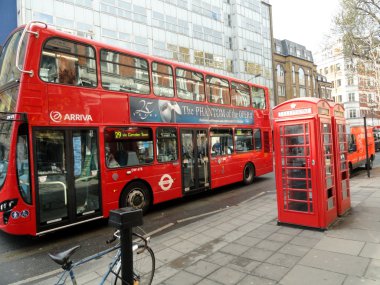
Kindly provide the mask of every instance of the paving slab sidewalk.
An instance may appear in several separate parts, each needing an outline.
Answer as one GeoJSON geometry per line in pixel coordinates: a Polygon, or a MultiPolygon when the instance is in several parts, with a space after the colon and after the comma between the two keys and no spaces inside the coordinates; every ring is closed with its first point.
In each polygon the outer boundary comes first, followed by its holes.
{"type": "MultiPolygon", "coordinates": [[[[372,170],[370,179],[365,171],[354,177],[351,184],[352,210],[344,217],[340,218],[331,228],[324,232],[277,225],[277,208],[275,191],[269,191],[255,198],[224,210],[182,227],[157,236],[152,236],[151,245],[156,255],[156,271],[153,284],[176,285],[198,284],[202,285],[225,284],[237,284],[328,285],[349,285],[353,284],[372,285],[380,284],[380,166],[372,170]]],[[[79,273],[79,284],[98,284],[101,275],[110,260],[104,260],[93,263],[79,273]]],[[[19,282],[14,284],[54,284],[57,278],[49,276],[41,276],[19,282]]]]}

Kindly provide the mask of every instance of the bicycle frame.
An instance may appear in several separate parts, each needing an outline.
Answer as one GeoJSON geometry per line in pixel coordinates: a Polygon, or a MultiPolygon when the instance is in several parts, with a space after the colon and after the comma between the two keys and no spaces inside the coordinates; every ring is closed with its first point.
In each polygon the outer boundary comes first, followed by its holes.
{"type": "Polygon", "coordinates": [[[77,267],[92,260],[98,259],[111,252],[117,250],[117,252],[115,256],[109,266],[108,271],[104,274],[102,279],[100,283],[98,284],[103,285],[106,280],[111,272],[113,272],[113,270],[112,270],[118,261],[121,253],[120,252],[120,244],[113,247],[100,252],[90,256],[84,258],[74,263],[70,266],[70,268],[64,270],[64,271],[61,275],[56,285],[64,285],[67,278],[68,278],[69,275],[73,284],[73,285],[77,285],[74,270],[77,267]]]}

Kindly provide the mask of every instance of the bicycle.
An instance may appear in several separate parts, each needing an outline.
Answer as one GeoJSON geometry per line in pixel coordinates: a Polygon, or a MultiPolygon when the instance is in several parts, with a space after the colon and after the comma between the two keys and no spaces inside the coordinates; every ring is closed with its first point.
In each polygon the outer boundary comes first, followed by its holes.
{"type": "MultiPolygon", "coordinates": [[[[84,258],[78,261],[74,262],[71,260],[71,256],[81,247],[79,245],[56,254],[49,254],[50,258],[58,264],[59,264],[64,271],[60,276],[56,285],[64,285],[69,275],[73,285],[77,285],[74,269],[81,265],[93,260],[100,258],[111,252],[116,251],[115,255],[108,267],[108,269],[103,276],[99,284],[104,285],[110,275],[111,277],[111,284],[116,285],[122,284],[121,269],[121,250],[120,241],[116,245],[100,252],[84,258]]],[[[133,257],[133,277],[134,283],[129,285],[150,285],[152,282],[155,270],[155,257],[153,251],[148,244],[150,237],[146,238],[139,234],[133,232],[133,236],[138,238],[138,241],[134,240],[132,245],[133,257]]],[[[111,239],[106,241],[107,244],[111,244],[116,240],[120,240],[119,232],[120,231],[116,231],[111,239]]]]}

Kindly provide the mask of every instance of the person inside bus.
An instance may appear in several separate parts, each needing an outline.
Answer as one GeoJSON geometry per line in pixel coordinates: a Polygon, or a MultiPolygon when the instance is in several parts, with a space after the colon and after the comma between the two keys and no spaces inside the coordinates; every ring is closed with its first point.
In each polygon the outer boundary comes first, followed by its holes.
{"type": "Polygon", "coordinates": [[[74,85],[76,84],[76,72],[75,61],[60,57],[59,68],[59,83],[74,85]]]}
{"type": "Polygon", "coordinates": [[[111,151],[110,147],[108,146],[105,147],[106,160],[106,164],[109,168],[113,168],[120,167],[119,163],[116,160],[113,153],[111,151]]]}
{"type": "Polygon", "coordinates": [[[201,159],[202,159],[207,156],[207,142],[205,136],[202,136],[201,138],[200,145],[198,147],[198,154],[201,159]]]}
{"type": "Polygon", "coordinates": [[[42,61],[40,72],[40,76],[45,80],[49,82],[56,82],[56,81],[58,77],[57,70],[56,61],[55,57],[48,56],[43,54],[42,61]]]}
{"type": "Polygon", "coordinates": [[[213,154],[216,155],[220,155],[221,153],[221,145],[219,141],[217,141],[212,147],[213,154]]]}

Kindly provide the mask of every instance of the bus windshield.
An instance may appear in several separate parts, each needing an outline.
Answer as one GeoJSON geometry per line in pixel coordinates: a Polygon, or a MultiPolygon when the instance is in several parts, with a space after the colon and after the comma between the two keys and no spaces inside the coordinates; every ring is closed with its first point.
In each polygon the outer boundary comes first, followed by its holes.
{"type": "MultiPolygon", "coordinates": [[[[0,91],[4,85],[8,83],[13,82],[20,79],[20,72],[17,68],[15,63],[16,61],[16,56],[18,45],[22,32],[22,30],[19,30],[12,35],[8,40],[2,50],[0,57],[0,91]]],[[[19,63],[22,68],[24,60],[25,48],[25,39],[21,47],[19,63]]]]}

